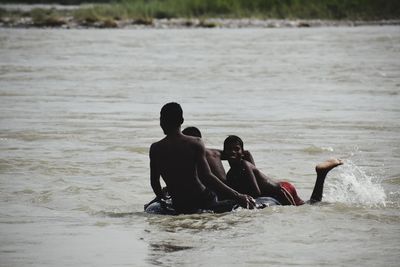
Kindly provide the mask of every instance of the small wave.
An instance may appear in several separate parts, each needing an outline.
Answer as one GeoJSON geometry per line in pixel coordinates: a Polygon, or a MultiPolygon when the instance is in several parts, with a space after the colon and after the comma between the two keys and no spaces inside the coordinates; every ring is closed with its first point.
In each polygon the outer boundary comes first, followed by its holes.
{"type": "Polygon", "coordinates": [[[354,205],[354,204],[359,205],[375,207],[386,207],[386,195],[383,188],[380,183],[380,181],[375,177],[367,175],[362,169],[349,160],[346,160],[346,163],[341,168],[341,172],[338,180],[330,181],[326,189],[326,197],[323,198],[330,202],[336,202],[354,205]]]}
{"type": "Polygon", "coordinates": [[[31,199],[32,203],[39,204],[45,204],[50,203],[53,199],[53,193],[50,191],[42,191],[31,199]]]}
{"type": "Polygon", "coordinates": [[[310,154],[317,154],[327,152],[332,152],[333,150],[333,148],[331,147],[320,147],[314,145],[307,147],[301,150],[304,152],[310,154]]]}
{"type": "Polygon", "coordinates": [[[30,195],[35,193],[35,191],[31,189],[26,189],[22,190],[13,192],[14,195],[30,195]]]}
{"type": "Polygon", "coordinates": [[[388,197],[386,203],[389,207],[399,208],[400,206],[400,192],[398,191],[394,191],[396,192],[390,192],[388,193],[388,197]]]}
{"type": "Polygon", "coordinates": [[[104,217],[117,218],[121,218],[137,216],[137,215],[141,216],[144,212],[137,212],[139,211],[130,212],[110,211],[98,211],[100,212],[95,212],[96,215],[104,217]]]}
{"type": "Polygon", "coordinates": [[[396,174],[398,175],[390,177],[387,179],[385,179],[385,182],[393,185],[400,185],[400,174],[396,174]]]}

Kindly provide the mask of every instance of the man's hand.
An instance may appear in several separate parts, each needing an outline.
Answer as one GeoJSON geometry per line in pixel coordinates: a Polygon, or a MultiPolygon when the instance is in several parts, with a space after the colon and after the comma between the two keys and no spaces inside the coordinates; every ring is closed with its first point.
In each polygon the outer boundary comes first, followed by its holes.
{"type": "Polygon", "coordinates": [[[250,196],[242,194],[239,194],[237,197],[238,202],[241,207],[249,209],[254,209],[255,207],[255,200],[250,196]]]}

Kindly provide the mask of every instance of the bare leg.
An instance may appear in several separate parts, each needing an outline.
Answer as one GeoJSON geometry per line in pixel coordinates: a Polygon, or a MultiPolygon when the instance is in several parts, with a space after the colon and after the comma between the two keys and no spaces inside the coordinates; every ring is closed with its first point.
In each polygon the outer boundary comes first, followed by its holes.
{"type": "Polygon", "coordinates": [[[323,191],[325,178],[329,171],[338,166],[343,164],[342,160],[336,159],[331,159],[317,165],[315,169],[316,169],[317,177],[313,191],[310,199],[310,203],[321,202],[322,198],[323,191]]]}

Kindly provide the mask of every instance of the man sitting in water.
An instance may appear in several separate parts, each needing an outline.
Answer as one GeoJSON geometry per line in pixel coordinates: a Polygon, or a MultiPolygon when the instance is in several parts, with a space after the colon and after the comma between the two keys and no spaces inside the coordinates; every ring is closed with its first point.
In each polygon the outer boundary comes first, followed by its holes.
{"type": "Polygon", "coordinates": [[[184,121],[183,116],[183,112],[180,105],[176,103],[168,103],[162,107],[160,114],[160,125],[166,137],[150,146],[150,175],[151,185],[156,197],[160,200],[165,198],[160,182],[160,175],[168,186],[168,191],[171,196],[174,209],[179,213],[193,213],[200,209],[212,210],[216,212],[231,211],[237,202],[243,207],[253,208],[255,203],[253,198],[247,195],[241,194],[227,186],[211,173],[210,168],[207,163],[205,152],[205,148],[200,138],[186,136],[181,133],[181,125],[184,121]],[[198,175],[236,201],[218,201],[216,195],[202,184],[198,177],[198,175]]]}
{"type": "MultiPolygon", "coordinates": [[[[227,174],[227,182],[229,186],[241,193],[251,195],[254,199],[261,196],[272,197],[279,201],[281,205],[303,205],[304,201],[298,197],[295,187],[290,183],[281,181],[277,181],[266,176],[251,163],[243,159],[243,141],[238,137],[233,135],[226,138],[224,142],[224,148],[223,153],[228,157],[228,161],[231,168],[227,174]]],[[[328,172],[339,165],[343,164],[343,162],[337,159],[332,159],[319,164],[316,167],[317,176],[314,188],[309,202],[312,203],[318,202],[322,200],[323,189],[326,176],[328,172]]]]}
{"type": "MultiPolygon", "coordinates": [[[[226,173],[222,161],[227,159],[222,150],[206,148],[206,158],[209,166],[212,173],[224,183],[227,184],[226,173]]],[[[184,135],[202,138],[202,135],[200,131],[197,127],[186,127],[182,132],[184,135]]],[[[219,191],[218,188],[214,188],[211,184],[207,183],[207,181],[202,181],[205,186],[213,190],[217,194],[218,198],[223,199],[229,198],[223,194],[225,193],[219,191]]],[[[250,151],[244,149],[243,154],[243,159],[248,161],[254,165],[255,163],[250,151]]],[[[198,177],[202,180],[202,176],[198,177]]]]}

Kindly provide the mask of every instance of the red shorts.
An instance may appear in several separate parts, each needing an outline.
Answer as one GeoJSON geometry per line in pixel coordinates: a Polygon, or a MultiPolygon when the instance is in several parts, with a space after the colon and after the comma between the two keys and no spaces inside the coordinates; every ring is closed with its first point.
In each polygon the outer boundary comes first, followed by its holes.
{"type": "Polygon", "coordinates": [[[290,183],[288,182],[280,182],[281,191],[283,194],[283,195],[291,205],[297,206],[305,204],[304,203],[304,201],[298,197],[295,187],[290,183]]]}

